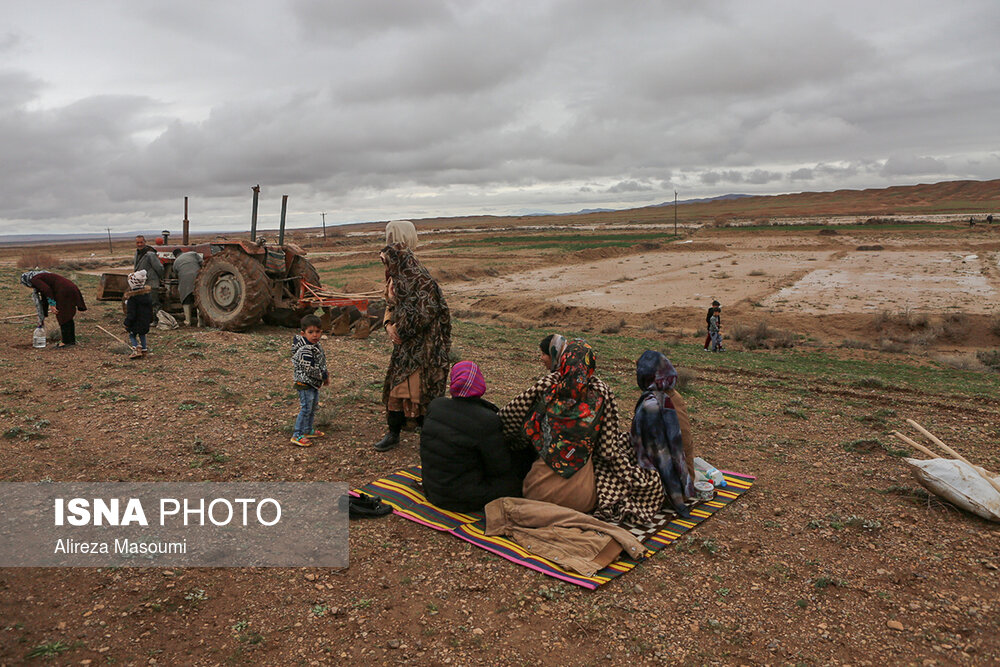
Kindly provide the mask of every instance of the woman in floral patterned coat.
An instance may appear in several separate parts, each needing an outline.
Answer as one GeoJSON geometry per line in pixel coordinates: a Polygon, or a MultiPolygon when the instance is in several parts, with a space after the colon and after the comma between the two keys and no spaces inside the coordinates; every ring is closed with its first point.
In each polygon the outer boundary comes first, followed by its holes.
{"type": "Polygon", "coordinates": [[[500,412],[506,442],[513,448],[534,446],[539,456],[524,483],[524,497],[551,502],[594,514],[597,518],[645,524],[663,507],[665,500],[663,485],[657,472],[639,466],[627,433],[622,430],[617,406],[613,393],[595,374],[596,358],[590,346],[582,339],[569,342],[563,350],[557,371],[543,377],[508,403],[500,412]]]}
{"type": "Polygon", "coordinates": [[[450,312],[440,289],[427,270],[404,245],[397,243],[385,247],[379,254],[385,266],[387,306],[383,325],[394,346],[383,386],[383,402],[386,406],[388,432],[374,447],[377,451],[387,451],[399,445],[399,434],[407,418],[414,418],[420,423],[432,399],[445,395],[450,367],[451,333],[450,312]]]}

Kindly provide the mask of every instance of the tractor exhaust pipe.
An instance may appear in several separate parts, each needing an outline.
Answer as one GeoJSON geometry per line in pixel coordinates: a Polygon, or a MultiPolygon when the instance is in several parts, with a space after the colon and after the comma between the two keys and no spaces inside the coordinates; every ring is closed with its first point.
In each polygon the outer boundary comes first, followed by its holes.
{"type": "Polygon", "coordinates": [[[256,243],[256,237],[257,217],[258,209],[258,201],[260,189],[259,184],[252,187],[251,189],[253,193],[253,199],[251,223],[250,238],[251,243],[256,243]]]}
{"type": "Polygon", "coordinates": [[[286,218],[287,205],[288,195],[283,195],[282,200],[278,245],[284,245],[284,237],[286,218]]]}
{"type": "Polygon", "coordinates": [[[186,195],[184,198],[184,214],[182,234],[182,244],[186,247],[189,243],[189,231],[188,208],[188,198],[186,195]]]}

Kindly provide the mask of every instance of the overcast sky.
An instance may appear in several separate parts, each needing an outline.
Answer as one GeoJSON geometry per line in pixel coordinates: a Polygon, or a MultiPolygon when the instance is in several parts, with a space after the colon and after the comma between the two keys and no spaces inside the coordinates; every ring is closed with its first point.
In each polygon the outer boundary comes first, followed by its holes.
{"type": "Polygon", "coordinates": [[[261,225],[276,225],[283,193],[289,195],[289,226],[319,226],[323,210],[329,223],[457,215],[634,207],[667,201],[737,192],[763,194],[1000,178],[1000,13],[996,0],[953,2],[673,2],[412,0],[66,1],[4,2],[0,38],[0,233],[180,229],[184,194],[191,197],[191,220],[196,229],[248,229],[252,184],[261,184],[261,225]]]}

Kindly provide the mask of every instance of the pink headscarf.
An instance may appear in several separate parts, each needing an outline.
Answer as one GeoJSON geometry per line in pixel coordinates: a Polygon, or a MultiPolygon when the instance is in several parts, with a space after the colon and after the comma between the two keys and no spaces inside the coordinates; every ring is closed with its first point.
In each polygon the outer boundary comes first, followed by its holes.
{"type": "Polygon", "coordinates": [[[460,361],[453,366],[450,377],[450,392],[453,397],[465,398],[482,396],[486,390],[486,384],[482,372],[476,363],[469,361],[460,361]]]}

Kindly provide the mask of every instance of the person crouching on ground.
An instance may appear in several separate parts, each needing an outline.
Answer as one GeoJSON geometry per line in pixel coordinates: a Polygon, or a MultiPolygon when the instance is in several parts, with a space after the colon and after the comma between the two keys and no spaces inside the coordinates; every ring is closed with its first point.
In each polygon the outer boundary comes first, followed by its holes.
{"type": "Polygon", "coordinates": [[[420,453],[424,490],[429,501],[440,508],[458,512],[482,511],[486,504],[499,497],[520,496],[522,481],[534,457],[530,450],[522,450],[514,458],[504,442],[497,406],[482,398],[487,385],[478,365],[470,361],[460,361],[451,370],[449,390],[452,398],[438,397],[430,403],[420,435],[420,453]]]}
{"type": "Polygon", "coordinates": [[[694,459],[690,427],[685,403],[676,389],[678,374],[665,355],[648,349],[638,358],[636,366],[636,381],[642,393],[637,401],[629,439],[635,449],[640,467],[658,471],[669,503],[677,514],[684,517],[690,516],[685,501],[694,497],[694,459]]]}
{"type": "Polygon", "coordinates": [[[33,270],[21,274],[20,279],[21,284],[33,290],[32,296],[38,312],[39,327],[44,326],[44,321],[50,312],[55,316],[60,327],[61,341],[56,347],[65,348],[76,344],[74,320],[77,310],[82,312],[87,310],[82,294],[76,284],[61,275],[41,270],[33,270]]]}
{"type": "Polygon", "coordinates": [[[320,386],[329,385],[329,376],[327,371],[325,354],[320,345],[322,334],[321,321],[316,315],[305,315],[301,321],[301,333],[294,337],[292,345],[292,360],[294,375],[294,385],[299,396],[300,410],[295,423],[291,443],[301,447],[308,447],[312,445],[310,438],[323,437],[324,433],[314,430],[314,420],[320,386]]]}
{"type": "Polygon", "coordinates": [[[127,279],[129,290],[123,295],[123,309],[125,313],[124,326],[128,333],[131,347],[130,359],[140,358],[148,353],[147,338],[153,316],[151,293],[151,288],[146,285],[146,270],[140,270],[128,275],[127,279]]]}

